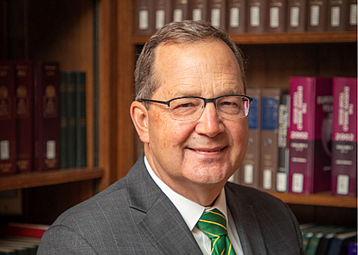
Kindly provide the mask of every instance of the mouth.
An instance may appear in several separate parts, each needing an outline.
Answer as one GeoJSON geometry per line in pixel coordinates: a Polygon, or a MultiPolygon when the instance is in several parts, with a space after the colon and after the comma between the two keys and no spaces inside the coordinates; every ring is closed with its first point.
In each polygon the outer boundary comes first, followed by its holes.
{"type": "Polygon", "coordinates": [[[226,149],[228,147],[226,146],[222,147],[214,148],[187,148],[190,150],[201,153],[213,153],[220,152],[226,149]]]}

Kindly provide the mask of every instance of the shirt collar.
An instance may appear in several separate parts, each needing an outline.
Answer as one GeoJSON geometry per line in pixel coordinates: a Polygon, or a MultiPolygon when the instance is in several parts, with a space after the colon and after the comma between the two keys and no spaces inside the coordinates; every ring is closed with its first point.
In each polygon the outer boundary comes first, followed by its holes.
{"type": "Polygon", "coordinates": [[[211,207],[205,207],[179,194],[174,191],[159,178],[154,172],[148,162],[146,157],[144,157],[145,167],[146,165],[147,170],[154,181],[168,198],[169,198],[174,205],[182,216],[191,232],[200,218],[203,212],[209,211],[216,208],[220,210],[224,214],[227,220],[227,208],[226,203],[225,192],[224,187],[215,202],[215,204],[211,207]]]}

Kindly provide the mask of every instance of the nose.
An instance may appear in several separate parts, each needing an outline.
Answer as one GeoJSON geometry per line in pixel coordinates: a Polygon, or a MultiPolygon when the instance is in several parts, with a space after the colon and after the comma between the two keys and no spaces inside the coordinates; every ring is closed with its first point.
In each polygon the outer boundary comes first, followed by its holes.
{"type": "Polygon", "coordinates": [[[195,129],[198,134],[206,135],[206,136],[210,137],[214,137],[220,133],[224,131],[224,126],[222,122],[222,118],[220,116],[214,103],[215,102],[207,102],[205,106],[201,115],[197,122],[196,128],[195,129]]]}

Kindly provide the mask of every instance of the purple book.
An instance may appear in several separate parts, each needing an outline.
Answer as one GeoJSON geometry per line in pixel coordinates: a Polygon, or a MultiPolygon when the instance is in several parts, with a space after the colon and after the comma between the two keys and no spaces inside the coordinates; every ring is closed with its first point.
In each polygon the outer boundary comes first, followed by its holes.
{"type": "Polygon", "coordinates": [[[332,79],[321,77],[290,77],[290,94],[291,98],[290,121],[289,144],[290,153],[289,164],[289,192],[308,194],[330,190],[331,184],[331,154],[330,149],[331,141],[332,119],[332,79]]]}
{"type": "Polygon", "coordinates": [[[333,118],[332,141],[332,192],[334,195],[355,196],[357,195],[357,116],[357,78],[341,77],[333,77],[333,118]]]}

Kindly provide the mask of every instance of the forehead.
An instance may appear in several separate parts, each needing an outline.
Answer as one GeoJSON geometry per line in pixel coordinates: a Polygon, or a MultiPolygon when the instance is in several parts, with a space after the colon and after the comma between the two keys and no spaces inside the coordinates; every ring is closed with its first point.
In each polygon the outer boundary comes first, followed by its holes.
{"type": "Polygon", "coordinates": [[[169,44],[161,45],[156,49],[155,72],[158,77],[159,86],[158,91],[165,92],[176,96],[195,95],[213,94],[218,95],[228,93],[243,93],[243,86],[240,69],[235,56],[229,47],[221,41],[216,40],[214,41],[205,41],[196,43],[184,44],[169,44]]]}

